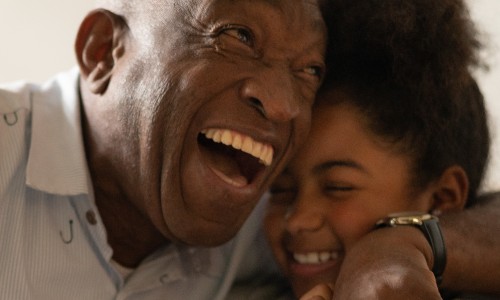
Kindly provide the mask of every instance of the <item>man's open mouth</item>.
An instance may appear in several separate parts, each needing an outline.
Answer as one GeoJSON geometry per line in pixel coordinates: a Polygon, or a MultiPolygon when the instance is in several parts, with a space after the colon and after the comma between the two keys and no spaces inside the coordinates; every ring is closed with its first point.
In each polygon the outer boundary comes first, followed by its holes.
{"type": "Polygon", "coordinates": [[[232,130],[211,128],[203,131],[198,135],[198,140],[201,150],[214,172],[223,180],[228,183],[238,187],[243,187],[251,183],[256,177],[261,172],[272,163],[274,151],[272,146],[268,144],[256,141],[252,138],[241,133],[232,130]]]}

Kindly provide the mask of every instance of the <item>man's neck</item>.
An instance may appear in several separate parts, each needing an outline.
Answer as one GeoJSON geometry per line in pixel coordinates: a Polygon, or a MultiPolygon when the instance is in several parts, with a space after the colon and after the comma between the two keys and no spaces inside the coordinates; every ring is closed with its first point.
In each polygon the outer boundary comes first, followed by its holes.
{"type": "Polygon", "coordinates": [[[106,197],[98,187],[95,187],[95,194],[96,204],[107,232],[108,242],[113,250],[113,259],[120,264],[126,267],[133,268],[137,267],[141,261],[161,246],[167,244],[168,240],[157,230],[149,219],[143,214],[130,202],[126,199],[121,197],[106,197]]]}
{"type": "MultiPolygon", "coordinates": [[[[108,242],[113,250],[113,259],[124,267],[136,268],[142,260],[161,246],[169,242],[158,230],[146,214],[139,209],[138,205],[134,203],[132,199],[139,199],[142,195],[134,194],[134,189],[126,191],[132,185],[126,185],[132,180],[126,176],[127,172],[122,169],[117,169],[115,164],[109,160],[109,136],[102,133],[108,131],[98,130],[92,130],[91,124],[96,128],[106,128],[113,123],[105,118],[97,118],[102,113],[95,107],[99,107],[86,88],[81,89],[81,107],[82,129],[86,155],[95,195],[95,201],[107,233],[108,242]],[[94,118],[89,121],[87,110],[97,110],[98,111],[91,114],[94,118]],[[88,100],[86,106],[85,95],[88,100]]],[[[114,153],[113,158],[120,154],[114,153]]],[[[140,204],[140,200],[135,201],[140,204]]]]}

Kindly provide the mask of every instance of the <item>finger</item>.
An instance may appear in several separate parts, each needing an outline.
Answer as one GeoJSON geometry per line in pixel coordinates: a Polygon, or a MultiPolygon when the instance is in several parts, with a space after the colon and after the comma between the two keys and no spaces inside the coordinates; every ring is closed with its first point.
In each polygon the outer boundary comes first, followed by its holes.
{"type": "Polygon", "coordinates": [[[300,299],[301,300],[329,300],[333,298],[333,291],[331,287],[329,285],[325,284],[319,284],[303,295],[300,299]]]}

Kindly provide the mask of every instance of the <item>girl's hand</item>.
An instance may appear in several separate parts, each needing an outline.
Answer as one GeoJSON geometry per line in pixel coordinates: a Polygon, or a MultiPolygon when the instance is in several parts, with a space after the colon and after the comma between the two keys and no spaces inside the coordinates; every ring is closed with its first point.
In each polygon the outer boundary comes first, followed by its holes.
{"type": "Polygon", "coordinates": [[[330,285],[326,284],[319,284],[313,288],[308,292],[301,297],[300,300],[329,300],[333,299],[333,289],[330,285]]]}

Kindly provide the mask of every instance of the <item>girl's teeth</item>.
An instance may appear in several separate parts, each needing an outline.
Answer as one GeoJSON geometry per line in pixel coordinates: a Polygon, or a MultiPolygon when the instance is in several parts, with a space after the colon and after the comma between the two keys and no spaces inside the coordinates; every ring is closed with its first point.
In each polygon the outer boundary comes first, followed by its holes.
{"type": "Polygon", "coordinates": [[[319,259],[321,262],[325,262],[329,260],[331,256],[329,252],[321,252],[319,255],[319,259]]]}
{"type": "Polygon", "coordinates": [[[338,253],[334,251],[330,252],[324,251],[322,252],[311,252],[303,254],[298,253],[294,253],[293,256],[295,260],[299,263],[304,264],[318,264],[326,262],[330,260],[333,260],[338,258],[338,253]]]}

